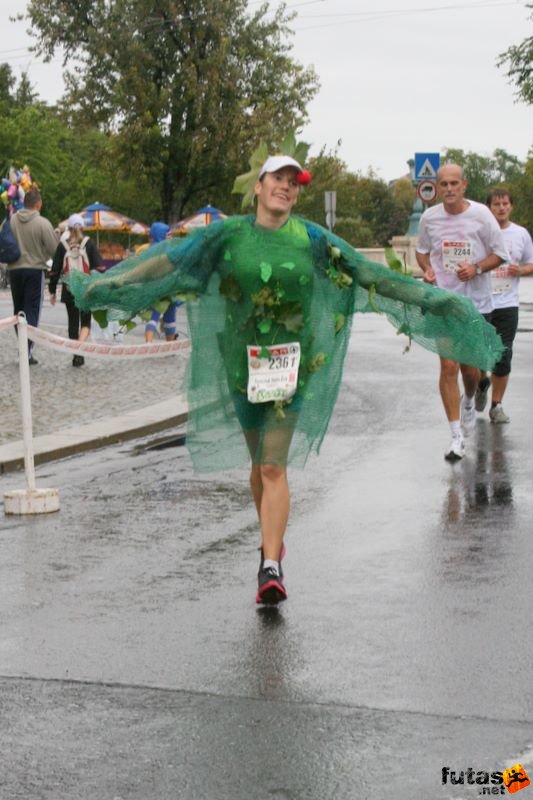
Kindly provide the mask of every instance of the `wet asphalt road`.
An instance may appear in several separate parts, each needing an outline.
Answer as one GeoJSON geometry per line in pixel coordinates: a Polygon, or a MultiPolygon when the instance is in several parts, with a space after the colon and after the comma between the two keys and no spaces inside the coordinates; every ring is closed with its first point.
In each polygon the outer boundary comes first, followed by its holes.
{"type": "MultiPolygon", "coordinates": [[[[381,318],[364,317],[354,327],[342,392],[320,457],[290,477],[294,496],[285,564],[290,599],[278,611],[254,606],[258,533],[244,472],[195,477],[185,449],[147,450],[128,444],[37,468],[37,485],[60,488],[61,512],[36,519],[0,517],[0,599],[2,618],[0,645],[0,797],[4,800],[305,800],[477,798],[482,784],[442,785],[442,769],[494,772],[518,762],[533,773],[532,498],[533,454],[530,403],[533,388],[532,331],[519,333],[506,407],[511,425],[496,428],[481,414],[464,462],[450,466],[442,457],[449,436],[437,390],[437,358],[417,347],[402,356],[403,343],[381,318]]],[[[23,488],[22,473],[1,476],[0,489],[23,488]]],[[[530,786],[518,796],[533,797],[530,786]]]]}

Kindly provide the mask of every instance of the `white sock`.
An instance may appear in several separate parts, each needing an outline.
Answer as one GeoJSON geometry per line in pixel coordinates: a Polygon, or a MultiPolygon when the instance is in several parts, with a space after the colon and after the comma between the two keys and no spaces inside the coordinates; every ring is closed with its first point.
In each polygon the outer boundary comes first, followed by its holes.
{"type": "Polygon", "coordinates": [[[461,424],[459,420],[455,421],[453,421],[448,424],[450,424],[450,428],[452,435],[452,437],[462,437],[461,424]]]}
{"type": "Polygon", "coordinates": [[[465,393],[463,400],[463,404],[464,408],[469,409],[473,407],[474,405],[475,399],[475,395],[471,397],[470,397],[465,393]]]}
{"type": "Polygon", "coordinates": [[[279,577],[279,566],[278,562],[270,559],[265,559],[263,563],[263,568],[266,569],[270,568],[271,569],[275,570],[276,573],[279,577]]]}

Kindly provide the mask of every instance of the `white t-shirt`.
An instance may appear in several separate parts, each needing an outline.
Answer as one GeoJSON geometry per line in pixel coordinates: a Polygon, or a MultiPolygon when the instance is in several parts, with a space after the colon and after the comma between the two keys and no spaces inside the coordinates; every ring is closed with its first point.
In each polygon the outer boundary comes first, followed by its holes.
{"type": "Polygon", "coordinates": [[[507,227],[501,229],[507,251],[507,261],[491,272],[493,299],[494,308],[519,307],[519,284],[520,278],[509,275],[508,268],[510,264],[521,266],[527,264],[533,264],[533,243],[530,235],[526,228],[511,222],[507,227]]]}
{"type": "Polygon", "coordinates": [[[431,266],[435,274],[438,286],[468,297],[481,313],[490,313],[493,308],[490,273],[486,272],[468,281],[462,281],[455,275],[458,263],[477,263],[493,253],[506,260],[507,254],[502,233],[499,226],[490,210],[482,204],[474,201],[466,201],[470,204],[461,214],[449,214],[441,203],[426,210],[421,217],[416,250],[423,254],[429,254],[431,266]]]}

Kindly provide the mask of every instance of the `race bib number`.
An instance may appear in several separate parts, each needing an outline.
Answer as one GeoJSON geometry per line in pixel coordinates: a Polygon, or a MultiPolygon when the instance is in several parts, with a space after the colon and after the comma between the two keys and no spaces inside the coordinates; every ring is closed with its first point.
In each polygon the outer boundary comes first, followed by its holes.
{"type": "Polygon", "coordinates": [[[509,272],[509,263],[504,263],[491,272],[492,286],[492,294],[499,295],[511,291],[512,285],[512,278],[509,272]]]}
{"type": "Polygon", "coordinates": [[[473,249],[472,243],[468,240],[461,241],[443,241],[442,246],[443,268],[446,273],[456,273],[459,264],[467,262],[472,263],[473,249]]]}
{"type": "Polygon", "coordinates": [[[294,342],[266,347],[247,345],[248,363],[248,377],[247,398],[252,403],[262,403],[272,401],[290,399],[296,392],[301,351],[299,342],[294,342]],[[268,350],[268,358],[264,355],[268,350]]]}

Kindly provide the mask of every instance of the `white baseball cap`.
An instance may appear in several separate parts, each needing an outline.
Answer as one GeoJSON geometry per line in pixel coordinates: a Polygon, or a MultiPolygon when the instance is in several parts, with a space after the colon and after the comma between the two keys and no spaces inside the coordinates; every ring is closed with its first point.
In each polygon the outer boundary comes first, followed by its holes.
{"type": "Polygon", "coordinates": [[[275,156],[271,156],[266,160],[261,168],[258,178],[260,180],[264,174],[275,172],[285,167],[289,166],[295,168],[298,172],[302,172],[303,170],[302,166],[293,158],[285,155],[277,155],[275,156]]]}
{"type": "Polygon", "coordinates": [[[68,219],[67,224],[68,228],[73,228],[77,226],[84,228],[84,220],[82,214],[76,213],[71,215],[68,219]]]}

